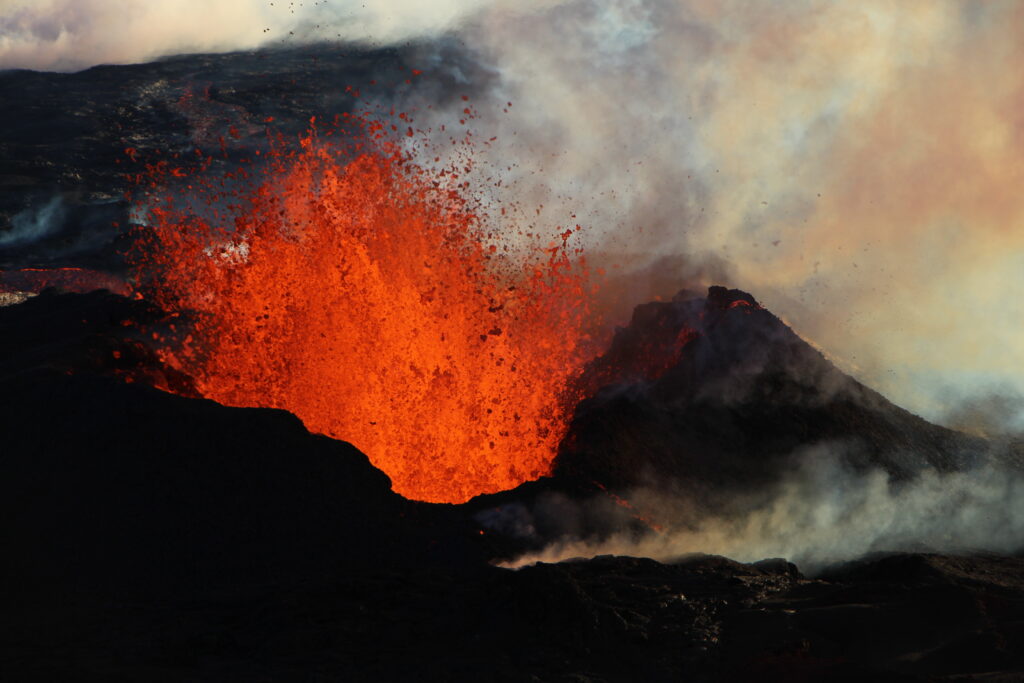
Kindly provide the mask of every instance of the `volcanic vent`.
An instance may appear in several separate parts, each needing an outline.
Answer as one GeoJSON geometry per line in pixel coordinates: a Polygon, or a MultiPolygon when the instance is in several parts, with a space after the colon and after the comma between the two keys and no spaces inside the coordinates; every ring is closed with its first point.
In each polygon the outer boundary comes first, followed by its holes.
{"type": "Polygon", "coordinates": [[[250,182],[237,172],[188,178],[187,201],[177,201],[168,181],[183,173],[164,167],[150,189],[150,229],[144,233],[136,264],[141,293],[179,318],[159,337],[164,363],[193,377],[199,394],[227,405],[284,408],[299,416],[310,430],[352,442],[393,479],[394,490],[416,500],[458,503],[480,494],[507,489],[547,473],[579,396],[570,388],[585,360],[588,284],[582,254],[570,246],[575,229],[554,229],[548,237],[513,229],[483,212],[460,177],[468,168],[424,168],[377,121],[349,120],[355,132],[341,140],[311,133],[294,149],[278,140],[250,182]]]}

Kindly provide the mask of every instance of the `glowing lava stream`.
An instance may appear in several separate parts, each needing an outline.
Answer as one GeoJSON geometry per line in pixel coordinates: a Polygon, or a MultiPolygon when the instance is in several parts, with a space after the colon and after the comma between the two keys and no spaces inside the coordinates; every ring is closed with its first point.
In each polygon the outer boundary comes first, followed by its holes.
{"type": "Polygon", "coordinates": [[[158,183],[151,191],[151,223],[140,239],[136,273],[141,293],[192,323],[160,341],[163,361],[193,377],[200,394],[228,405],[284,408],[298,415],[310,430],[352,442],[392,479],[394,490],[412,499],[460,503],[478,494],[508,489],[548,472],[576,401],[569,388],[585,360],[582,346],[590,293],[581,254],[566,247],[572,230],[529,249],[513,248],[472,205],[466,182],[452,184],[453,170],[427,170],[415,164],[372,124],[372,136],[340,150],[321,135],[304,138],[296,151],[275,144],[261,181],[239,182],[237,174],[206,181],[191,176],[189,206],[207,203],[206,217],[199,217],[158,183]]]}

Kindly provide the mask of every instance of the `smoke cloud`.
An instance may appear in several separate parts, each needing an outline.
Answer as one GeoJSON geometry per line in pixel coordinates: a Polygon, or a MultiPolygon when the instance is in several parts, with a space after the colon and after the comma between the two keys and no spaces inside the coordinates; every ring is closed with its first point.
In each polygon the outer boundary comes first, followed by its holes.
{"type": "Polygon", "coordinates": [[[333,40],[380,44],[393,43],[424,35],[435,35],[449,29],[457,20],[484,3],[480,0],[439,0],[430,3],[396,0],[375,3],[350,0],[172,0],[0,0],[0,68],[27,68],[39,70],[73,71],[99,64],[138,63],[173,54],[241,50],[314,41],[333,40]]]}
{"type": "Polygon", "coordinates": [[[176,2],[151,2],[137,0],[0,0],[0,68],[29,68],[39,70],[71,71],[106,63],[136,63],[175,53],[243,49],[252,48],[266,41],[269,27],[274,38],[280,35],[279,23],[274,20],[281,14],[264,2],[237,0],[206,2],[199,0],[180,0],[176,2]]]}
{"type": "MultiPolygon", "coordinates": [[[[637,303],[704,279],[747,289],[848,372],[919,414],[986,435],[1024,431],[1024,298],[1017,294],[1024,268],[1024,120],[1024,3],[1008,0],[865,0],[841,4],[830,0],[548,0],[526,4],[502,0],[268,2],[264,0],[0,0],[0,67],[71,71],[101,63],[131,63],[182,52],[237,50],[331,39],[378,45],[417,40],[427,78],[453,48],[476,57],[489,82],[472,85],[474,117],[465,125],[478,140],[478,184],[517,221],[583,225],[586,246],[625,300],[637,303]]],[[[810,571],[875,550],[920,548],[1016,551],[1024,544],[1024,478],[994,465],[956,474],[923,473],[912,482],[895,485],[881,473],[854,473],[830,447],[804,453],[792,475],[757,499],[736,500],[730,512],[699,510],[683,498],[637,490],[627,497],[637,509],[672,523],[662,533],[564,541],[514,564],[610,552],[668,559],[690,552],[710,552],[750,561],[781,555],[810,571]]],[[[24,215],[0,244],[35,238],[48,231],[61,205],[49,204],[24,215]]],[[[418,111],[417,122],[439,131],[463,110],[447,111],[436,99],[389,103],[418,111]]],[[[560,519],[573,517],[564,502],[554,506],[560,519]]],[[[438,97],[421,88],[412,97],[438,97]]]]}
{"type": "Polygon", "coordinates": [[[11,229],[0,233],[0,247],[10,247],[34,241],[61,231],[66,211],[61,196],[56,196],[39,206],[28,208],[11,217],[11,229]]]}
{"type": "MultiPolygon", "coordinates": [[[[730,285],[748,289],[846,370],[922,416],[940,420],[960,405],[996,393],[1024,394],[1024,298],[1014,295],[1024,264],[1024,71],[1015,67],[1024,61],[1024,5],[1013,0],[930,0],[835,2],[828,0],[553,0],[524,4],[502,0],[269,2],[256,0],[154,2],[133,0],[0,0],[0,66],[71,70],[102,62],[134,62],[176,52],[239,49],[332,38],[378,45],[418,39],[429,78],[431,42],[473,53],[496,77],[471,103],[480,115],[468,123],[479,139],[498,138],[480,151],[488,175],[500,170],[502,183],[491,190],[504,207],[517,203],[531,220],[584,225],[590,249],[628,291],[620,298],[637,302],[700,277],[728,277],[730,285]]],[[[435,110],[439,122],[452,123],[453,112],[435,110]]],[[[1001,421],[1020,424],[1019,413],[1001,421]]]]}
{"type": "MultiPolygon", "coordinates": [[[[630,532],[599,540],[568,539],[507,563],[510,567],[606,554],[642,556],[665,561],[696,552],[724,555],[743,562],[782,556],[797,564],[803,571],[813,573],[831,564],[882,551],[984,551],[1015,552],[1024,547],[1024,482],[1019,470],[990,465],[966,472],[943,474],[928,470],[909,483],[893,483],[883,471],[856,472],[845,465],[838,449],[820,446],[801,454],[798,468],[770,492],[731,501],[728,512],[709,513],[682,497],[649,490],[634,491],[628,498],[634,509],[667,526],[639,537],[630,532]]],[[[529,530],[531,524],[519,521],[519,528],[529,530]]]]}
{"type": "MultiPolygon", "coordinates": [[[[605,262],[646,273],[656,260],[664,281],[674,260],[679,287],[695,272],[727,272],[731,285],[748,289],[850,373],[921,415],[940,420],[954,404],[992,393],[995,387],[1024,387],[1024,300],[1012,294],[1024,268],[1024,72],[1011,66],[1024,61],[1024,6],[1014,2],[941,1],[835,3],[823,0],[754,3],[741,1],[571,0],[525,11],[496,3],[469,18],[458,36],[500,72],[499,84],[485,101],[475,101],[481,137],[498,136],[487,152],[505,174],[503,205],[517,201],[552,222],[578,222],[588,228],[591,252],[615,254],[605,262]]],[[[650,294],[640,282],[633,302],[650,294]]]]}

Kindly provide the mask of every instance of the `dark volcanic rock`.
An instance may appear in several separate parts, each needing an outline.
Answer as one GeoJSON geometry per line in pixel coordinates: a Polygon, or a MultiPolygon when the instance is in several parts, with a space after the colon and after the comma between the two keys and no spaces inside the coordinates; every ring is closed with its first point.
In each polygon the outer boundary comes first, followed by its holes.
{"type": "Polygon", "coordinates": [[[228,54],[179,56],[144,64],[94,67],[77,73],[63,74],[0,70],[0,205],[0,269],[40,266],[70,265],[113,270],[123,269],[122,251],[128,246],[124,233],[133,219],[125,193],[135,189],[130,179],[149,163],[174,157],[183,167],[198,163],[195,150],[213,158],[214,172],[252,158],[269,144],[268,133],[293,137],[308,130],[312,118],[327,126],[337,116],[363,106],[358,94],[388,98],[412,96],[441,104],[473,91],[465,76],[482,85],[490,81],[486,71],[464,51],[440,44],[429,46],[407,44],[398,48],[371,49],[345,45],[321,45],[228,54]],[[432,65],[429,72],[412,79],[412,69],[423,69],[426,62],[432,65]]]}
{"type": "Polygon", "coordinates": [[[638,305],[629,326],[618,331],[609,351],[591,364],[586,381],[602,388],[580,405],[555,467],[555,478],[598,483],[620,491],[636,486],[698,485],[725,488],[760,486],[789,469],[791,456],[801,449],[821,444],[840,454],[855,468],[881,467],[896,478],[906,478],[925,468],[950,471],[970,466],[986,455],[986,442],[930,423],[902,409],[842,372],[747,293],[713,286],[705,297],[683,292],[670,302],[638,305]]]}
{"type": "Polygon", "coordinates": [[[1019,444],[999,445],[929,423],[897,406],[843,372],[745,292],[712,286],[705,296],[683,291],[670,302],[654,302],[637,306],[629,326],[618,330],[608,351],[589,365],[582,380],[593,396],[579,404],[550,476],[509,491],[477,498],[467,505],[481,525],[493,532],[485,539],[495,557],[513,558],[565,540],[598,543],[612,536],[639,538],[657,530],[692,530],[708,519],[736,521],[765,510],[784,495],[811,498],[826,506],[828,492],[810,488],[823,485],[861,485],[876,473],[889,480],[894,498],[899,487],[913,486],[922,474],[942,475],[995,466],[1009,472],[1020,472],[1019,444]],[[827,471],[829,476],[807,482],[806,473],[827,471]]]}
{"type": "MultiPolygon", "coordinates": [[[[5,398],[0,420],[3,448],[0,460],[0,543],[6,549],[0,572],[8,599],[54,594],[118,596],[218,592],[251,586],[321,578],[361,568],[443,563],[456,568],[470,559],[473,530],[451,517],[450,508],[412,503],[391,492],[389,479],[352,446],[307,432],[295,416],[276,410],[228,408],[210,401],[184,398],[101,373],[105,364],[126,362],[113,353],[134,348],[132,340],[117,336],[123,320],[154,314],[144,304],[101,292],[88,295],[43,295],[0,311],[0,390],[5,398]]],[[[152,360],[139,353],[136,364],[152,360]]]]}
{"type": "MultiPolygon", "coordinates": [[[[607,556],[511,571],[485,565],[481,542],[503,550],[498,523],[482,537],[470,519],[481,507],[413,504],[391,493],[387,479],[350,445],[307,433],[296,418],[282,411],[234,408],[160,392],[145,383],[189,381],[168,376],[125,320],[160,326],[160,314],[145,303],[102,292],[79,295],[50,292],[0,311],[0,388],[6,401],[0,415],[0,523],[4,616],[0,621],[0,658],[5,680],[298,681],[316,680],[695,681],[1014,680],[1024,668],[1024,566],[1019,558],[907,554],[868,558],[808,579],[783,559],[747,564],[699,554],[670,562],[607,556]]],[[[717,403],[735,408],[757,395],[764,368],[805,354],[795,337],[783,336],[785,352],[771,349],[741,383],[720,365],[691,363],[686,373],[754,393],[723,391],[717,403]]],[[[565,473],[502,495],[509,501],[546,501],[548,517],[568,525],[587,482],[565,473]]],[[[643,388],[649,400],[674,405],[671,373],[686,367],[684,346],[679,362],[643,388]]],[[[689,410],[707,397],[691,385],[679,405],[689,410]]],[[[828,410],[831,399],[816,396],[793,400],[828,410]]],[[[841,383],[827,395],[868,390],[841,383]]],[[[719,311],[722,326],[741,304],[719,311]]],[[[730,340],[742,334],[743,318],[737,318],[730,340]]],[[[818,380],[834,371],[818,363],[818,380]]],[[[608,411],[602,394],[592,405],[608,411]]],[[[594,520],[577,519],[577,532],[594,520]]]]}
{"type": "Polygon", "coordinates": [[[455,577],[448,573],[412,570],[340,573],[334,582],[312,586],[279,586],[257,593],[235,593],[175,604],[113,604],[84,613],[44,604],[14,625],[0,623],[0,649],[7,681],[134,680],[217,682],[225,680],[309,681],[606,681],[873,681],[1018,680],[1024,668],[1024,594],[1019,579],[1024,569],[1019,559],[906,555],[871,560],[820,579],[806,579],[783,561],[745,565],[721,557],[696,555],[672,563],[608,556],[512,571],[488,569],[455,577]],[[927,578],[888,565],[931,565],[927,578]]]}

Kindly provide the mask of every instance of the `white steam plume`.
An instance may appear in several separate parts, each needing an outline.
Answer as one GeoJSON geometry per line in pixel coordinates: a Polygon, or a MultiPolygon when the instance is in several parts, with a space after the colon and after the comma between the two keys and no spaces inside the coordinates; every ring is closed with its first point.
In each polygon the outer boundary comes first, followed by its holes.
{"type": "Polygon", "coordinates": [[[428,3],[409,0],[368,1],[337,0],[0,0],[0,69],[25,68],[38,70],[73,71],[99,64],[138,63],[173,54],[243,50],[263,46],[338,39],[353,42],[385,44],[445,31],[466,14],[485,3],[480,0],[440,0],[428,3]]]}
{"type": "MultiPolygon", "coordinates": [[[[309,40],[336,39],[377,44],[445,38],[478,53],[499,74],[498,85],[474,101],[480,137],[499,136],[483,153],[504,173],[502,204],[518,201],[529,214],[541,204],[544,223],[578,222],[590,228],[592,246],[636,267],[662,257],[661,271],[677,263],[681,282],[693,273],[724,272],[825,350],[843,367],[902,405],[935,420],[950,412],[950,404],[994,393],[1024,395],[1024,297],[1015,296],[1024,267],[1024,73],[1023,4],[1014,0],[867,0],[841,3],[830,0],[547,0],[527,4],[501,0],[269,2],[265,0],[0,0],[0,66],[71,70],[102,62],[132,62],[183,51],[236,49],[309,40]]],[[[652,293],[638,288],[629,298],[640,302],[652,293]]]]}
{"type": "Polygon", "coordinates": [[[626,533],[596,542],[582,539],[560,541],[539,552],[520,557],[506,565],[516,567],[540,561],[550,562],[606,554],[641,556],[667,561],[691,553],[721,554],[743,562],[781,556],[797,564],[803,571],[813,573],[830,564],[853,559],[874,551],[981,551],[1014,552],[1024,548],[1024,478],[1019,471],[989,466],[966,472],[942,474],[930,470],[911,482],[894,485],[884,472],[855,473],[842,463],[841,459],[823,447],[807,452],[800,465],[765,501],[736,501],[736,512],[705,515],[686,509],[684,500],[649,491],[637,491],[628,497],[636,509],[669,526],[641,537],[626,533]]]}
{"type": "MultiPolygon", "coordinates": [[[[703,264],[726,264],[732,285],[749,290],[846,369],[913,412],[939,420],[953,403],[1009,386],[1024,394],[1024,298],[1010,294],[1024,282],[1024,106],[1024,71],[1007,67],[1024,61],[1024,3],[956,0],[751,2],[740,0],[568,0],[525,8],[498,2],[469,18],[458,37],[492,63],[502,77],[488,98],[477,99],[479,139],[499,138],[485,150],[493,168],[505,169],[503,205],[518,201],[529,217],[543,204],[540,220],[587,225],[593,251],[615,252],[618,262],[642,266],[658,258],[677,256],[679,285],[703,264]]],[[[635,303],[652,294],[637,287],[635,303]]]]}
{"type": "Polygon", "coordinates": [[[15,246],[31,242],[56,233],[61,229],[65,216],[65,208],[62,196],[56,195],[40,206],[27,208],[11,217],[11,226],[9,230],[0,232],[0,247],[15,246]]]}

